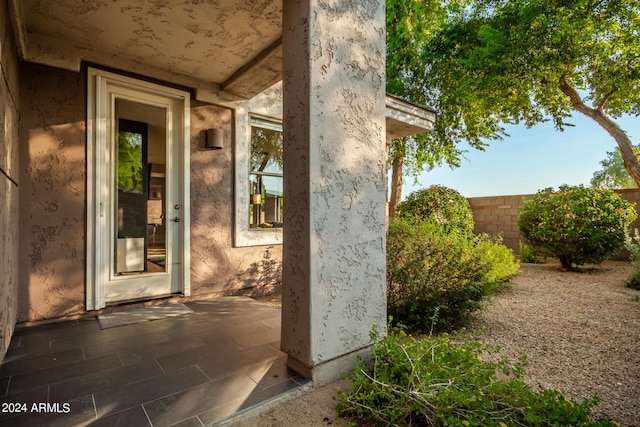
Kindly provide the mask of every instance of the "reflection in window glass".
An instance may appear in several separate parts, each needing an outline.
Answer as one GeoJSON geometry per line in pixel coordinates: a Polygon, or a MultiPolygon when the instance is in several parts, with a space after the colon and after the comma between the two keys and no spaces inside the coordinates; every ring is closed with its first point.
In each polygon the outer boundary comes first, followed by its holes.
{"type": "Polygon", "coordinates": [[[250,198],[249,223],[251,229],[261,229],[282,227],[283,205],[282,127],[281,123],[255,118],[251,118],[251,147],[249,185],[250,198]]]}

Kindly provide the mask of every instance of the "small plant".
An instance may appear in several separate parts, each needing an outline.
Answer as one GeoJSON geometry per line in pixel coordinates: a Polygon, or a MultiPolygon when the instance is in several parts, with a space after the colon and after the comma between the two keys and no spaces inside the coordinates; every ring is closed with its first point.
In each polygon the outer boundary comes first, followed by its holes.
{"type": "Polygon", "coordinates": [[[623,246],[631,224],[638,216],[632,204],[621,198],[611,190],[577,187],[561,186],[558,191],[548,188],[539,192],[533,199],[524,201],[524,206],[520,212],[518,223],[521,232],[528,244],[545,249],[559,258],[561,265],[567,270],[575,270],[577,266],[589,263],[598,264],[612,256],[623,246]]]}
{"type": "Polygon", "coordinates": [[[412,218],[417,221],[430,221],[440,225],[447,232],[452,232],[461,233],[465,235],[472,235],[474,228],[473,212],[467,199],[455,190],[447,187],[437,185],[433,185],[428,188],[416,191],[410,194],[398,207],[398,216],[405,218],[412,218]]]}
{"type": "Polygon", "coordinates": [[[640,290],[640,235],[638,229],[634,229],[634,237],[628,236],[625,242],[625,248],[629,251],[631,264],[633,266],[634,270],[629,277],[626,282],[626,286],[631,288],[640,290]]]}
{"type": "MultiPolygon", "coordinates": [[[[590,420],[591,407],[599,402],[597,398],[579,403],[564,396],[560,390],[545,390],[536,394],[522,380],[526,358],[524,354],[516,364],[500,355],[496,349],[476,341],[456,342],[446,335],[436,338],[416,339],[401,332],[392,332],[372,346],[373,361],[369,364],[360,362],[353,375],[350,391],[339,393],[338,411],[341,415],[355,417],[367,425],[422,426],[512,426],[610,426],[618,423],[604,420],[594,422],[590,420]],[[508,379],[498,381],[496,372],[500,372],[508,379]]],[[[372,340],[376,341],[380,338],[372,331],[372,340]]]]}
{"type": "Polygon", "coordinates": [[[539,257],[537,250],[530,245],[519,240],[519,250],[520,260],[525,263],[544,263],[539,257]]]}

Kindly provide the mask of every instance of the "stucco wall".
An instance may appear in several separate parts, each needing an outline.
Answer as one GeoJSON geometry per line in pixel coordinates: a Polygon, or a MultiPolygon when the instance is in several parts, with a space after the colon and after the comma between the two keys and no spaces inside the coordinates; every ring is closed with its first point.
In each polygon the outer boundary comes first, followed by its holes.
{"type": "Polygon", "coordinates": [[[270,286],[281,281],[281,245],[242,247],[232,248],[234,211],[233,191],[234,183],[233,163],[234,147],[231,137],[235,135],[232,128],[233,110],[192,100],[191,107],[191,279],[192,295],[198,295],[207,293],[232,292],[243,288],[270,286]],[[205,140],[205,130],[211,128],[224,128],[224,148],[220,150],[208,150],[204,148],[205,140]]]}
{"type": "MultiPolygon", "coordinates": [[[[20,140],[20,210],[20,230],[21,252],[18,322],[53,318],[81,313],[85,311],[86,159],[86,78],[81,74],[33,64],[21,64],[21,96],[24,101],[21,113],[20,140]]],[[[212,293],[234,293],[241,289],[281,282],[281,246],[267,246],[232,248],[232,239],[234,206],[233,199],[233,110],[196,101],[191,102],[191,293],[195,296],[212,293]],[[225,148],[221,150],[204,150],[204,129],[225,128],[225,148]]]]}
{"type": "Polygon", "coordinates": [[[21,79],[20,166],[20,225],[21,253],[18,321],[38,320],[79,313],[84,310],[85,220],[85,202],[86,174],[85,152],[86,134],[85,80],[80,74],[22,62],[20,71],[21,79]]]}
{"type": "Polygon", "coordinates": [[[285,212],[283,281],[282,346],[289,356],[289,366],[319,382],[339,375],[338,362],[342,356],[353,361],[353,353],[370,345],[369,330],[375,324],[384,329],[386,322],[385,256],[385,179],[386,168],[384,66],[384,2],[362,0],[350,2],[285,2],[283,18],[284,141],[284,188],[285,212]]]}
{"type": "Polygon", "coordinates": [[[18,257],[19,244],[18,235],[19,202],[18,193],[20,186],[18,158],[18,121],[19,113],[18,63],[15,44],[11,34],[6,2],[0,2],[0,157],[0,362],[6,352],[14,327],[17,315],[18,257]]]}

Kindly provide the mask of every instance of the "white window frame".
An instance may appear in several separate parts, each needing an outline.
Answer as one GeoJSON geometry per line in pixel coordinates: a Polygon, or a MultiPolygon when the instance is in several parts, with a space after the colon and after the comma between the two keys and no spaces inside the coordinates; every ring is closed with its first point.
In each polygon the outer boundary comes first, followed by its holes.
{"type": "Polygon", "coordinates": [[[257,230],[249,228],[249,195],[248,188],[250,172],[251,126],[251,117],[258,117],[265,120],[276,122],[282,122],[282,101],[277,99],[280,95],[280,87],[277,85],[242,105],[237,105],[235,111],[236,141],[234,157],[235,169],[234,192],[234,247],[281,245],[283,240],[282,228],[264,229],[257,230]]]}

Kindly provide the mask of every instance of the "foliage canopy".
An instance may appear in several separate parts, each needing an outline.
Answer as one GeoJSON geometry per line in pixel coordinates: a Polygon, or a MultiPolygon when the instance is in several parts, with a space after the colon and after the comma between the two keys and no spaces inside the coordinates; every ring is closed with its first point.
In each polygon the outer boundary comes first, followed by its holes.
{"type": "Polygon", "coordinates": [[[518,225],[523,236],[528,242],[537,247],[543,248],[559,258],[562,266],[569,271],[575,269],[574,265],[582,265],[588,263],[598,264],[615,254],[625,243],[632,222],[638,217],[632,204],[623,199],[611,190],[580,187],[561,186],[558,191],[548,188],[541,191],[531,200],[525,200],[518,219],[518,225]]]}
{"type": "MultiPolygon", "coordinates": [[[[638,186],[625,168],[622,156],[619,150],[607,152],[607,157],[600,162],[602,169],[594,173],[591,180],[591,186],[598,188],[614,189],[629,188],[637,188],[638,186]]],[[[636,146],[635,148],[636,154],[640,153],[640,147],[636,146]]]]}
{"type": "Polygon", "coordinates": [[[400,154],[406,154],[411,171],[444,159],[456,166],[461,153],[457,145],[463,140],[480,149],[489,141],[506,137],[504,125],[522,123],[530,127],[550,119],[559,130],[571,125],[568,121],[573,112],[578,111],[598,122],[615,140],[623,155],[624,163],[636,182],[640,182],[640,165],[628,138],[612,120],[624,114],[639,115],[640,108],[640,2],[625,0],[426,0],[387,0],[387,90],[415,102],[433,107],[438,113],[434,130],[419,137],[413,146],[394,144],[400,154]]]}
{"type": "Polygon", "coordinates": [[[420,221],[432,221],[440,225],[445,232],[458,232],[467,235],[472,235],[474,228],[473,212],[467,199],[454,189],[439,185],[433,185],[425,189],[419,190],[412,193],[398,207],[398,215],[405,218],[414,218],[420,221]]]}

